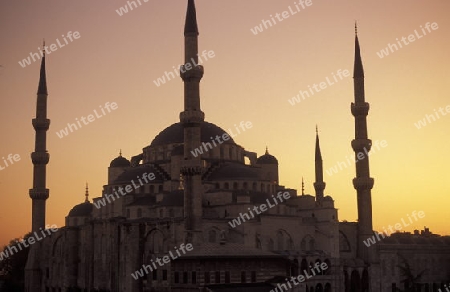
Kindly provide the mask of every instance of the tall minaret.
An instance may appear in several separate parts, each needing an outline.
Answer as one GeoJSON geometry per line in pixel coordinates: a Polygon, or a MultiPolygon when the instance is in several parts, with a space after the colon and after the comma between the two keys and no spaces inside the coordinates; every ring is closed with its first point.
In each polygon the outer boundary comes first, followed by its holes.
{"type": "Polygon", "coordinates": [[[194,0],[188,0],[188,4],[186,18],[184,34],[185,38],[185,64],[180,68],[181,74],[184,84],[184,111],[180,113],[180,121],[183,125],[184,129],[184,161],[182,161],[181,174],[182,172],[184,183],[184,206],[185,226],[186,236],[185,241],[197,244],[202,241],[201,237],[202,205],[202,199],[203,189],[201,177],[203,170],[201,156],[192,156],[191,151],[201,146],[201,124],[204,120],[204,114],[200,108],[200,94],[199,85],[204,73],[203,67],[198,64],[198,30],[195,5],[194,0]]]}
{"type": "Polygon", "coordinates": [[[323,164],[320,147],[319,140],[318,129],[316,125],[316,135],[315,156],[315,181],[314,186],[316,194],[316,203],[318,206],[322,206],[322,203],[324,195],[324,190],[326,185],[324,181],[323,180],[323,164]]]}
{"type": "Polygon", "coordinates": [[[29,194],[32,201],[32,231],[37,231],[41,228],[44,229],[45,227],[46,201],[49,196],[49,191],[46,187],[46,166],[49,161],[49,154],[46,148],[46,132],[49,128],[50,121],[47,117],[47,98],[48,94],[47,90],[45,64],[45,50],[44,52],[41,63],[39,84],[37,94],[36,118],[31,121],[36,132],[35,139],[35,151],[31,155],[32,162],[34,166],[33,173],[33,189],[30,189],[29,194]]]}
{"type": "Polygon", "coordinates": [[[369,164],[369,157],[365,154],[369,153],[371,146],[371,141],[368,137],[367,124],[366,118],[369,111],[369,104],[365,101],[364,78],[364,73],[361,59],[359,42],[357,32],[357,28],[355,23],[355,46],[354,77],[354,94],[355,102],[351,104],[351,110],[352,114],[355,118],[355,138],[351,144],[355,153],[356,165],[356,176],[353,180],[353,185],[357,192],[358,224],[358,246],[357,255],[368,263],[371,259],[368,248],[362,242],[373,235],[372,222],[372,213],[371,190],[375,181],[370,177],[369,164]],[[365,156],[361,160],[361,155],[365,156]]]}

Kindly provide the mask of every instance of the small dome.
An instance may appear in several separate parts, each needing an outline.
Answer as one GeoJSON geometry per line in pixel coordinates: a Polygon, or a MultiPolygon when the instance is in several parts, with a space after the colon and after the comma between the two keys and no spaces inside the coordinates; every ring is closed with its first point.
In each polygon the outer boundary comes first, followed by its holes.
{"type": "Polygon", "coordinates": [[[266,149],[266,153],[258,158],[256,163],[259,164],[274,164],[278,165],[278,161],[274,156],[269,154],[268,151],[267,147],[266,149]]]}
{"type": "Polygon", "coordinates": [[[129,160],[123,157],[122,156],[121,151],[119,155],[119,156],[110,162],[110,167],[129,167],[131,164],[129,160]]]}
{"type": "Polygon", "coordinates": [[[71,210],[68,215],[68,217],[89,217],[91,214],[93,207],[93,205],[89,202],[84,202],[84,203],[77,205],[71,209],[71,210]]]}

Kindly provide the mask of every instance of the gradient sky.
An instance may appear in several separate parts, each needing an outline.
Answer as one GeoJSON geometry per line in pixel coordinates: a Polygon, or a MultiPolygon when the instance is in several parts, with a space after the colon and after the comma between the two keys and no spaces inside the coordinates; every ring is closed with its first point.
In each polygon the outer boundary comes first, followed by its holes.
{"type": "MultiPolygon", "coordinates": [[[[233,139],[248,150],[263,154],[266,146],[279,160],[280,184],[299,189],[304,175],[306,192],[313,194],[315,125],[319,125],[322,153],[326,170],[353,155],[350,143],[354,136],[354,120],[349,108],[353,98],[353,79],[348,77],[293,106],[287,101],[301,91],[330,77],[340,69],[353,71],[355,19],[359,24],[359,35],[366,78],[366,99],[371,106],[368,118],[369,137],[374,141],[386,140],[388,146],[377,151],[370,157],[371,175],[376,181],[372,192],[374,229],[378,230],[401,221],[415,210],[423,210],[427,216],[404,229],[410,231],[428,226],[434,233],[449,234],[450,150],[450,114],[418,130],[414,124],[441,107],[450,106],[450,37],[449,1],[386,0],[378,1],[313,1],[313,5],[255,36],[249,30],[271,16],[294,7],[294,0],[222,0],[218,1],[196,0],[200,35],[200,51],[213,50],[216,57],[204,63],[205,74],[201,84],[201,104],[207,120],[227,130],[242,121],[251,121],[254,127],[233,139]],[[384,58],[376,54],[398,38],[412,34],[428,22],[436,22],[439,28],[384,58]]],[[[115,11],[127,3],[122,0],[94,1],[27,0],[19,1],[1,1],[0,6],[0,88],[1,132],[0,157],[18,153],[22,160],[0,171],[0,245],[31,230],[31,200],[27,192],[32,186],[32,166],[30,155],[34,147],[35,132],[30,121],[34,118],[40,61],[23,68],[17,63],[37,51],[44,37],[48,46],[70,31],[78,31],[81,37],[47,56],[48,112],[51,123],[47,139],[50,162],[47,167],[47,184],[51,194],[47,202],[47,223],[63,226],[65,217],[73,206],[83,202],[85,182],[89,182],[91,197],[101,196],[102,185],[107,184],[107,168],[121,148],[126,158],[140,153],[161,130],[179,120],[179,114],[183,109],[183,84],[179,77],[158,88],[152,81],[183,62],[183,28],[187,1],[150,1],[122,16],[115,11]],[[77,119],[92,113],[107,102],[117,102],[118,109],[61,139],[55,133],[77,119]]],[[[333,196],[340,220],[356,221],[356,193],[351,183],[356,171],[352,165],[334,175],[323,174],[327,185],[325,193],[333,196]]]]}

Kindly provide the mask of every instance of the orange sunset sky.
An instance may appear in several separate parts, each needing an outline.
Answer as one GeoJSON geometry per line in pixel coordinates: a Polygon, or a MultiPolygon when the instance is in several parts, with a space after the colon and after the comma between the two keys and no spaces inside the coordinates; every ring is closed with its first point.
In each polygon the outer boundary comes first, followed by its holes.
{"type": "MultiPolygon", "coordinates": [[[[354,155],[350,143],[354,136],[354,119],[350,111],[353,94],[353,78],[349,76],[292,106],[287,100],[334,75],[339,69],[353,71],[354,49],[354,21],[358,21],[360,42],[366,79],[366,99],[371,106],[368,118],[369,137],[375,142],[385,140],[388,146],[375,149],[370,157],[371,175],[376,181],[372,193],[374,230],[398,223],[414,211],[424,210],[426,217],[403,229],[409,232],[427,226],[434,233],[449,235],[450,205],[449,139],[450,113],[418,129],[414,124],[450,104],[450,2],[446,0],[312,1],[312,5],[256,35],[250,31],[264,20],[295,7],[294,0],[196,0],[201,50],[214,51],[215,57],[204,62],[205,74],[201,84],[201,104],[207,120],[227,130],[242,121],[252,121],[252,128],[234,138],[235,142],[261,156],[266,148],[279,160],[280,185],[301,190],[301,176],[305,178],[305,192],[313,195],[315,124],[319,125],[327,194],[333,196],[340,220],[356,221],[356,193],[351,183],[356,171],[353,164],[330,175],[330,168],[354,155]],[[422,37],[380,59],[377,52],[416,32],[422,37]],[[425,35],[421,28],[428,22],[439,26],[425,35]]],[[[0,89],[1,131],[0,158],[17,153],[21,159],[8,167],[0,160],[0,239],[0,245],[31,230],[31,200],[27,192],[32,186],[32,166],[30,154],[34,149],[35,134],[31,121],[35,116],[36,97],[40,62],[36,61],[23,68],[18,62],[37,52],[44,37],[48,46],[64,41],[62,35],[77,31],[81,37],[47,55],[48,116],[51,121],[47,142],[50,159],[47,169],[47,187],[51,190],[47,205],[46,223],[63,227],[65,217],[73,206],[84,201],[85,182],[89,182],[91,198],[101,195],[102,186],[107,183],[107,167],[121,150],[126,158],[139,154],[160,131],[179,120],[179,114],[183,109],[183,83],[178,77],[158,87],[153,81],[183,62],[183,30],[187,0],[149,1],[121,16],[115,11],[128,3],[122,0],[94,1],[24,0],[0,2],[0,89]],[[100,108],[107,102],[117,102],[118,108],[62,138],[55,133],[100,108]]]]}

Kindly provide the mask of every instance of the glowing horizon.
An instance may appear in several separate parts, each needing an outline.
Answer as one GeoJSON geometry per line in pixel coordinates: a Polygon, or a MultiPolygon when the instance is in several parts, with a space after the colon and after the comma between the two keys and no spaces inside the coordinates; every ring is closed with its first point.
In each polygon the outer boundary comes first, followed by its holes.
{"type": "MultiPolygon", "coordinates": [[[[448,235],[448,172],[450,139],[445,135],[450,123],[450,103],[444,94],[450,90],[449,76],[450,20],[446,16],[450,3],[411,3],[404,0],[396,2],[356,3],[348,0],[338,3],[324,3],[312,1],[298,12],[283,18],[282,13],[294,5],[292,0],[268,1],[216,1],[196,0],[200,37],[199,51],[215,52],[204,64],[205,74],[201,84],[201,104],[207,120],[227,130],[242,121],[251,122],[253,127],[235,137],[235,143],[263,155],[266,145],[279,162],[280,185],[301,190],[301,177],[305,177],[306,192],[313,194],[315,125],[319,124],[321,149],[324,162],[325,195],[332,195],[341,220],[356,221],[356,192],[353,188],[354,164],[345,162],[355,155],[349,144],[354,136],[354,119],[350,111],[353,94],[354,22],[358,20],[358,33],[365,75],[366,100],[371,106],[368,117],[369,140],[387,143],[370,154],[370,171],[375,183],[372,193],[373,228],[379,231],[402,220],[414,211],[423,211],[426,215],[401,231],[411,231],[428,226],[433,233],[448,235]],[[271,19],[271,14],[277,22],[255,35],[251,29],[271,19]],[[293,104],[289,101],[302,92],[310,92],[309,96],[293,104]],[[351,76],[335,79],[343,71],[349,71],[351,76]],[[337,166],[338,172],[328,171],[337,166]]],[[[27,191],[32,188],[32,165],[29,153],[33,152],[35,135],[31,122],[35,115],[40,60],[21,67],[20,62],[37,52],[44,36],[51,52],[46,58],[48,97],[48,117],[51,121],[46,141],[50,159],[47,169],[47,186],[51,192],[47,204],[46,223],[62,227],[66,216],[73,206],[83,202],[85,182],[89,182],[91,198],[100,196],[102,188],[107,182],[107,168],[121,148],[127,158],[140,153],[160,131],[178,121],[183,103],[183,85],[179,77],[159,86],[154,82],[183,61],[183,33],[186,1],[171,3],[146,2],[121,16],[115,11],[128,3],[122,0],[94,3],[83,0],[67,4],[52,0],[43,3],[27,0],[23,3],[1,4],[0,13],[5,24],[0,29],[5,41],[0,45],[5,57],[0,63],[0,84],[4,89],[1,101],[4,142],[0,147],[0,182],[4,186],[0,206],[2,222],[1,246],[31,230],[31,201],[27,191]],[[62,138],[56,133],[78,120],[83,125],[62,138]],[[103,115],[99,112],[107,102],[116,104],[117,108],[103,115]],[[68,32],[79,34],[79,38],[68,39],[68,32]],[[88,120],[96,109],[100,116],[88,120]]]]}

